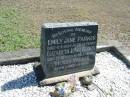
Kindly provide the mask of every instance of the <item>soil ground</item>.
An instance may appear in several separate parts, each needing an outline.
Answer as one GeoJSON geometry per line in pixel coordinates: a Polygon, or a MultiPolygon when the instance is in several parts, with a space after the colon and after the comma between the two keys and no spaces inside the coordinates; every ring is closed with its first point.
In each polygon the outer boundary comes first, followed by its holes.
{"type": "MultiPolygon", "coordinates": [[[[104,42],[112,40],[119,40],[117,41],[122,42],[123,45],[129,47],[130,49],[130,0],[0,0],[0,8],[8,8],[12,7],[16,9],[21,10],[26,13],[24,16],[28,18],[24,20],[27,21],[29,26],[25,27],[25,34],[29,32],[30,36],[37,36],[34,38],[39,38],[40,34],[41,25],[46,22],[57,22],[76,21],[93,21],[98,22],[99,26],[98,42],[104,42]]],[[[27,48],[34,47],[35,43],[32,45],[24,44],[27,46],[21,46],[21,48],[27,48]]],[[[39,45],[36,41],[37,44],[36,47],[39,47],[39,45]]],[[[2,51],[6,51],[6,48],[5,50],[2,51]]],[[[37,41],[39,40],[34,40],[37,41]]]]}

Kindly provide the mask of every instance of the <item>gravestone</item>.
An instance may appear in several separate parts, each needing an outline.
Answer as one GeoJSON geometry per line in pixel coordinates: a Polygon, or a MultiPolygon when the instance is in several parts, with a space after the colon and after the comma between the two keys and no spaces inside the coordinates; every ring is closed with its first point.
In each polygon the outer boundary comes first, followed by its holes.
{"type": "Polygon", "coordinates": [[[41,63],[45,76],[45,78],[57,77],[58,76],[75,73],[79,72],[93,69],[95,62],[96,47],[97,41],[97,37],[98,27],[97,23],[93,22],[71,22],[69,23],[45,23],[42,28],[41,37],[41,52],[40,59],[41,63]]]}

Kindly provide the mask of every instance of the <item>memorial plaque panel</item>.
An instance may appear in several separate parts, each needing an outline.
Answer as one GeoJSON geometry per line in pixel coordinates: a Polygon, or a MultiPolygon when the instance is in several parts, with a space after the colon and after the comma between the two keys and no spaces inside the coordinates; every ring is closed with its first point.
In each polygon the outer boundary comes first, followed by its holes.
{"type": "Polygon", "coordinates": [[[77,22],[73,23],[47,23],[43,25],[41,35],[41,52],[40,59],[43,69],[46,78],[54,77],[62,75],[74,73],[92,69],[94,67],[95,61],[96,47],[97,41],[97,37],[98,27],[97,23],[93,22],[77,22]]]}

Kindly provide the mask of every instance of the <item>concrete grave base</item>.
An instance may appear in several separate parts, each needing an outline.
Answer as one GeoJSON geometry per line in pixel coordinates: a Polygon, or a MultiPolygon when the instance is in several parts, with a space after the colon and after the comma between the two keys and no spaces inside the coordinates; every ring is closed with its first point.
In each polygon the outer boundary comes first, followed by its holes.
{"type": "Polygon", "coordinates": [[[60,82],[67,81],[69,77],[74,76],[78,77],[79,78],[86,76],[90,76],[88,75],[93,76],[94,76],[100,73],[98,69],[95,67],[91,70],[84,71],[76,73],[66,75],[54,77],[50,78],[44,79],[45,75],[44,77],[44,71],[43,73],[42,66],[39,64],[40,65],[36,64],[32,67],[34,68],[35,75],[36,73],[37,80],[40,86],[43,86],[51,84],[60,82]]]}
{"type": "MultiPolygon", "coordinates": [[[[26,49],[22,50],[13,52],[0,52],[0,66],[5,65],[23,64],[31,62],[39,62],[40,60],[40,49],[26,49]]],[[[130,59],[130,55],[129,50],[126,56],[126,53],[122,52],[120,49],[120,48],[110,45],[100,45],[102,46],[97,46],[97,53],[107,51],[111,52],[119,58],[129,66],[130,66],[130,61],[129,63],[130,59]]],[[[124,48],[121,49],[126,52],[128,51],[124,48]]]]}
{"type": "MultiPolygon", "coordinates": [[[[99,97],[102,95],[106,96],[105,95],[115,97],[129,97],[130,91],[130,83],[129,78],[130,70],[123,61],[119,59],[115,56],[109,51],[104,51],[96,54],[96,61],[95,66],[100,70],[100,74],[95,77],[95,75],[93,78],[91,82],[92,82],[92,86],[90,83],[90,80],[87,78],[91,78],[90,76],[86,77],[82,80],[80,78],[80,81],[76,81],[76,83],[74,83],[76,91],[71,94],[70,96],[73,97],[88,96],[86,97],[94,96],[92,97],[99,96],[99,97]],[[81,81],[85,81],[83,85],[81,81]],[[89,86],[86,85],[90,84],[89,85],[89,86]]],[[[38,66],[39,62],[31,62],[24,64],[20,65],[22,64],[6,65],[0,66],[0,77],[1,81],[0,82],[1,86],[1,90],[0,93],[1,97],[12,96],[12,97],[15,95],[14,94],[19,97],[20,95],[21,97],[26,96],[24,97],[31,95],[29,96],[42,97],[50,97],[50,92],[54,93],[54,90],[60,88],[58,89],[69,90],[70,92],[71,87],[69,86],[74,85],[66,82],[62,82],[57,84],[53,84],[42,87],[39,87],[37,82],[35,73],[33,69],[33,67],[36,63],[38,66]],[[67,85],[67,89],[63,86],[66,85],[67,85]]],[[[72,79],[71,83],[73,81],[72,79]]]]}
{"type": "MultiPolygon", "coordinates": [[[[33,62],[37,62],[39,63],[40,59],[40,53],[39,49],[26,49],[28,50],[24,50],[13,52],[8,52],[0,53],[0,66],[7,65],[14,65],[26,63],[33,62]]],[[[120,49],[116,48],[118,47],[105,45],[101,46],[97,46],[97,53],[98,53],[102,52],[107,51],[111,53],[119,59],[123,61],[127,66],[129,69],[130,67],[129,57],[125,54],[120,51],[120,49]]],[[[44,78],[44,74],[39,64],[38,65],[37,63],[34,67],[34,71],[36,71],[38,72],[35,72],[37,77],[37,79],[40,83],[42,85],[46,85],[52,83],[63,81],[66,81],[68,76],[64,75],[66,76],[61,76],[53,78],[43,80],[44,78]]],[[[76,73],[78,77],[86,76],[95,72],[92,70],[89,71],[85,71],[77,73],[79,74],[76,73]]],[[[124,50],[125,52],[125,47],[124,50]]],[[[129,53],[128,55],[130,55],[129,53]]]]}

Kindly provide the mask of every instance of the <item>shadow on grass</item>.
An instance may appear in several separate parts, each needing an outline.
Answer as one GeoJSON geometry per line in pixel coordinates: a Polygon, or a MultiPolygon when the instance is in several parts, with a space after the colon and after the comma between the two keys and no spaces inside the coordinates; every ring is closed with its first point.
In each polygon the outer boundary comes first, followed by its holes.
{"type": "Polygon", "coordinates": [[[26,87],[35,86],[37,85],[36,76],[35,78],[35,73],[33,72],[32,72],[28,73],[28,74],[14,80],[8,82],[4,84],[1,88],[2,91],[10,90],[17,89],[21,89],[26,87]]]}

